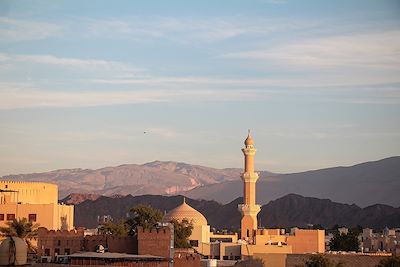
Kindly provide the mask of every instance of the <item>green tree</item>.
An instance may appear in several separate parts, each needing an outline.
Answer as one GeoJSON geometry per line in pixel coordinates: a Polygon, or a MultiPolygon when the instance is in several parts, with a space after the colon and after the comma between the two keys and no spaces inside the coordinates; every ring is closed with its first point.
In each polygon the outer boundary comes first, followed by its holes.
{"type": "Polygon", "coordinates": [[[179,248],[190,248],[191,246],[189,242],[189,238],[192,233],[193,228],[193,224],[184,218],[182,221],[172,220],[171,221],[171,222],[174,226],[174,247],[179,248]]]}
{"type": "Polygon", "coordinates": [[[389,258],[382,259],[376,267],[400,267],[400,257],[387,257],[389,258]]]}
{"type": "Polygon", "coordinates": [[[330,250],[335,251],[358,251],[359,249],[359,245],[358,234],[357,234],[350,230],[347,234],[343,233],[341,234],[337,231],[332,238],[329,243],[330,250]]]}
{"type": "Polygon", "coordinates": [[[153,227],[158,223],[162,221],[163,215],[161,211],[152,207],[147,205],[139,204],[131,209],[130,212],[134,215],[126,221],[127,225],[128,225],[129,233],[130,235],[134,235],[136,233],[136,229],[139,225],[140,226],[146,229],[149,229],[153,227]]]}
{"type": "Polygon", "coordinates": [[[304,264],[305,265],[298,265],[295,267],[344,267],[346,266],[342,263],[341,262],[337,263],[334,261],[330,260],[322,255],[317,254],[309,257],[304,264]]]}
{"type": "Polygon", "coordinates": [[[128,225],[124,222],[126,221],[121,221],[120,223],[116,224],[112,222],[107,222],[101,225],[98,229],[99,234],[103,234],[121,236],[126,236],[128,233],[128,225]]]}
{"type": "Polygon", "coordinates": [[[361,225],[357,225],[357,226],[352,228],[351,231],[358,236],[360,233],[361,235],[363,231],[363,227],[361,225]]]}
{"type": "Polygon", "coordinates": [[[325,228],[320,224],[314,224],[312,227],[312,229],[317,230],[324,230],[325,228]]]}
{"type": "Polygon", "coordinates": [[[0,231],[3,235],[10,236],[15,236],[24,239],[27,244],[30,251],[36,251],[36,249],[33,245],[31,241],[36,239],[38,234],[37,232],[39,225],[39,224],[28,221],[26,217],[21,219],[14,219],[11,221],[6,222],[7,227],[0,227],[0,231]]]}

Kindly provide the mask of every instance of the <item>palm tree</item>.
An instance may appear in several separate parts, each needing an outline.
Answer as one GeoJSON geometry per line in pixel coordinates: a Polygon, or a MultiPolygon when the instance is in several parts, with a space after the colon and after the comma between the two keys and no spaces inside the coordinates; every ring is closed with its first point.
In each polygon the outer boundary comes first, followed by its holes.
{"type": "Polygon", "coordinates": [[[11,221],[6,222],[7,226],[8,227],[0,227],[0,231],[3,235],[8,236],[15,236],[24,239],[28,246],[28,249],[32,251],[36,251],[36,249],[33,245],[31,241],[37,238],[37,230],[39,226],[39,224],[35,223],[33,223],[25,218],[21,218],[23,219],[14,219],[11,221]]]}

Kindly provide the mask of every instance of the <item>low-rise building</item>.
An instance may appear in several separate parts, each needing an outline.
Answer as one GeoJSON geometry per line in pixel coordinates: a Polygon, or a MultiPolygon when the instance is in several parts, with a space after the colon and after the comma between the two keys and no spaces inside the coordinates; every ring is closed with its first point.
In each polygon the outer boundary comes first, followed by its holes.
{"type": "Polygon", "coordinates": [[[135,236],[127,236],[121,237],[110,235],[85,235],[84,229],[79,229],[68,231],[60,231],[48,230],[42,227],[38,231],[38,256],[41,261],[52,262],[62,261],[80,265],[96,265],[106,263],[112,265],[124,264],[124,266],[149,266],[168,267],[170,262],[174,262],[175,267],[195,266],[200,266],[200,256],[194,250],[174,249],[174,234],[172,225],[168,225],[149,229],[145,229],[138,227],[135,236]]]}
{"type": "Polygon", "coordinates": [[[35,182],[3,181],[0,181],[0,226],[2,227],[6,226],[6,222],[15,219],[20,219],[25,218],[32,222],[37,223],[41,226],[50,229],[56,230],[61,229],[66,230],[70,230],[74,228],[73,222],[74,216],[74,206],[61,204],[58,203],[58,189],[57,185],[49,183],[35,182]]]}
{"type": "Polygon", "coordinates": [[[396,229],[390,229],[386,227],[381,233],[374,233],[372,229],[367,228],[363,229],[363,233],[360,236],[360,247],[363,252],[389,252],[395,254],[399,244],[400,244],[400,230],[396,229]]]}

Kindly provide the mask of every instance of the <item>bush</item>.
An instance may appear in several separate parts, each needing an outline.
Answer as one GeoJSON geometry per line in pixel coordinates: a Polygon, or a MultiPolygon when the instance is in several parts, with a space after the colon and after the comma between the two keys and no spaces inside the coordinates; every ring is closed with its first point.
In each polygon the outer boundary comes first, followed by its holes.
{"type": "Polygon", "coordinates": [[[375,266],[377,267],[400,267],[400,257],[390,257],[388,258],[382,259],[378,265],[375,266]]]}
{"type": "Polygon", "coordinates": [[[236,267],[264,267],[264,263],[262,259],[257,258],[255,259],[251,259],[240,261],[239,261],[233,266],[236,267]]]}
{"type": "Polygon", "coordinates": [[[334,261],[330,260],[322,255],[313,255],[309,257],[304,264],[305,265],[295,266],[298,267],[344,267],[346,266],[342,263],[337,263],[334,261]]]}

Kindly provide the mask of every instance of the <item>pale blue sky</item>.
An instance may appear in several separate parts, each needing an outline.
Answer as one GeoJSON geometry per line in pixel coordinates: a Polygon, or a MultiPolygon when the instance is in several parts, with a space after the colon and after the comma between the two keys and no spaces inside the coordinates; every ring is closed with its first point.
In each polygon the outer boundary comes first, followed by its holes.
{"type": "Polygon", "coordinates": [[[257,169],[278,172],[291,172],[340,165],[348,165],[400,154],[400,1],[292,1],[276,0],[240,1],[0,1],[0,175],[51,170],[61,168],[94,168],[130,163],[142,163],[155,160],[172,160],[217,167],[242,167],[241,148],[248,128],[252,129],[258,151],[256,161],[257,169]]]}

